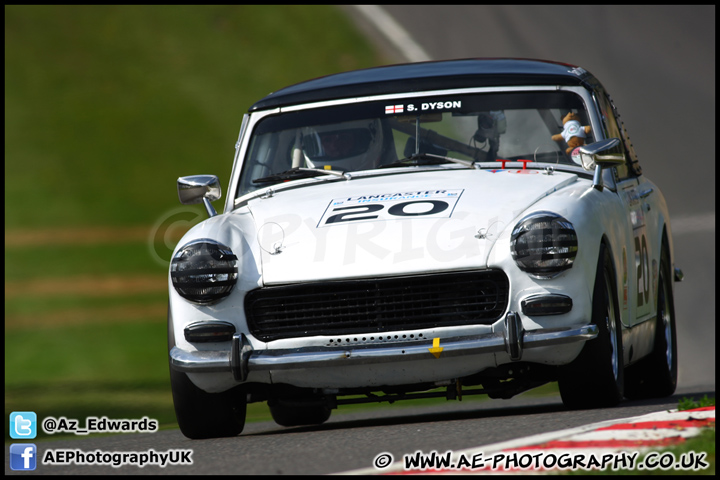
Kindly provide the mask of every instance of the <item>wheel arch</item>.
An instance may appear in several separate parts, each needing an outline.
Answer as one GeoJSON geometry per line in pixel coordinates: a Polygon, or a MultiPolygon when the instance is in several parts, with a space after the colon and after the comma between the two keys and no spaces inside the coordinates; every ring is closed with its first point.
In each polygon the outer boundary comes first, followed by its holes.
{"type": "MultiPolygon", "coordinates": [[[[622,316],[622,310],[620,306],[622,303],[619,297],[619,290],[618,286],[622,284],[622,280],[619,276],[622,271],[622,265],[617,264],[622,261],[613,249],[612,243],[607,235],[603,234],[600,241],[598,251],[598,257],[604,247],[609,254],[611,259],[609,265],[612,274],[611,277],[613,293],[615,300],[616,312],[624,331],[630,327],[622,316]]],[[[600,265],[600,258],[598,258],[598,266],[600,265]]]]}
{"type": "MultiPolygon", "coordinates": [[[[669,286],[671,290],[670,295],[670,301],[673,312],[675,308],[674,301],[675,286],[674,277],[674,264],[673,253],[670,242],[670,236],[667,229],[667,223],[663,227],[661,236],[660,253],[658,260],[658,269],[662,268],[662,261],[663,255],[667,255],[667,262],[665,274],[669,280],[669,286]]],[[[654,285],[654,298],[657,299],[659,295],[659,290],[660,286],[659,277],[660,272],[658,272],[658,281],[656,285],[654,285]]],[[[655,302],[655,310],[654,314],[657,315],[657,302],[655,302]]]]}

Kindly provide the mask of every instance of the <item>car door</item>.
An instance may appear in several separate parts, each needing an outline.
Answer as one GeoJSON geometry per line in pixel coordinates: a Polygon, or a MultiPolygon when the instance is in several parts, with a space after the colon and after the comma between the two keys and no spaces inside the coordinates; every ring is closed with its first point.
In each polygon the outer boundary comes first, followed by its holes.
{"type": "Polygon", "coordinates": [[[657,257],[653,243],[655,236],[648,234],[647,216],[652,209],[651,204],[654,188],[642,174],[635,152],[610,97],[602,88],[597,88],[596,93],[607,138],[620,138],[621,147],[626,159],[626,163],[614,169],[618,197],[625,208],[626,216],[625,220],[626,232],[622,252],[617,252],[621,257],[621,283],[617,286],[623,322],[628,326],[634,326],[649,318],[654,310],[653,306],[655,302],[651,266],[658,263],[650,260],[657,257]]]}
{"type": "Polygon", "coordinates": [[[629,262],[627,266],[630,285],[626,286],[626,290],[629,290],[628,306],[630,311],[635,310],[635,314],[630,316],[636,320],[632,324],[638,323],[651,315],[654,301],[652,288],[650,264],[651,255],[647,227],[646,214],[649,210],[648,196],[652,194],[653,190],[646,182],[642,182],[643,178],[627,178],[618,182],[618,192],[626,208],[629,226],[632,230],[632,243],[627,252],[629,262]]]}

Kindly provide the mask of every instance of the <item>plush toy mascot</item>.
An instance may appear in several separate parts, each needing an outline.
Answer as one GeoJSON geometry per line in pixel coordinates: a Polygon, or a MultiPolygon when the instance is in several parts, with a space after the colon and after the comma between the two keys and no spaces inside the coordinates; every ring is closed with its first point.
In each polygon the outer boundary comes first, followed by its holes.
{"type": "Polygon", "coordinates": [[[563,119],[563,130],[561,133],[551,136],[552,140],[557,141],[564,140],[568,146],[566,150],[568,155],[577,147],[585,145],[585,139],[591,131],[591,126],[581,126],[578,115],[576,113],[570,112],[563,119]]]}

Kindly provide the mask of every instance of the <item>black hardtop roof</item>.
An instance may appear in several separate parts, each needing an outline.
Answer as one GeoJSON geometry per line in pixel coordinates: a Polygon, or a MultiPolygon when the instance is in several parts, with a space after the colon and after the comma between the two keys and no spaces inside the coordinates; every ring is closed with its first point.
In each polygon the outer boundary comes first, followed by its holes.
{"type": "Polygon", "coordinates": [[[561,63],[542,60],[499,58],[489,59],[465,59],[411,63],[377,67],[334,74],[310,80],[287,87],[272,93],[255,103],[248,111],[253,111],[284,106],[352,97],[441,89],[492,86],[517,85],[580,85],[595,80],[590,73],[577,66],[561,63]]]}

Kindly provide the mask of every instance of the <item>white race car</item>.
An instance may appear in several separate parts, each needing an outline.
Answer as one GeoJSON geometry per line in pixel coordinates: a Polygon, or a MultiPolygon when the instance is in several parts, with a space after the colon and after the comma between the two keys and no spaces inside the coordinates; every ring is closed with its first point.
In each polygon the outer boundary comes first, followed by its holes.
{"type": "Polygon", "coordinates": [[[247,403],[266,401],[276,423],[286,426],[321,424],[338,405],[440,396],[453,400],[476,393],[502,399],[555,380],[568,408],[611,406],[627,398],[671,395],[676,388],[677,360],[673,289],[683,272],[675,268],[668,210],[662,192],[642,174],[638,159],[610,98],[596,78],[580,67],[552,62],[508,59],[472,59],[389,66],[336,74],[294,85],[271,94],[254,104],[243,119],[223,214],[217,214],[211,203],[221,197],[217,176],[199,175],[178,178],[178,193],[182,204],[204,203],[210,217],[189,230],[176,247],[169,270],[169,356],[174,407],[182,433],[189,438],[233,436],[243,431],[247,403]]]}

